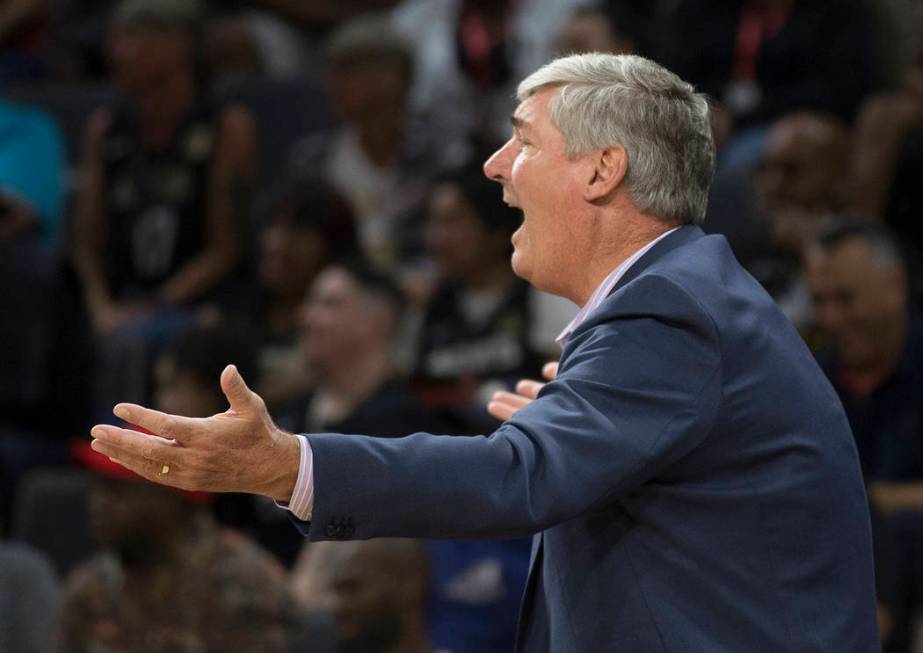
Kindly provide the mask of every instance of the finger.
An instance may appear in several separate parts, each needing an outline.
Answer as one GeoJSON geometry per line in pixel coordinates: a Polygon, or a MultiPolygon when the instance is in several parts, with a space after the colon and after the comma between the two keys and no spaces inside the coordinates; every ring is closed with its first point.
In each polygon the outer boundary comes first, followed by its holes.
{"type": "Polygon", "coordinates": [[[227,365],[223,371],[220,378],[220,382],[222,390],[228,400],[231,409],[236,412],[244,412],[255,409],[262,401],[259,396],[250,389],[237,369],[235,365],[227,365]]]}
{"type": "Polygon", "coordinates": [[[489,414],[501,421],[505,421],[511,418],[511,417],[518,411],[509,405],[494,401],[488,402],[487,409],[489,414]]]}
{"type": "Polygon", "coordinates": [[[487,406],[488,413],[502,421],[509,419],[517,412],[532,401],[531,399],[503,391],[496,392],[487,406]]]}
{"type": "Polygon", "coordinates": [[[190,418],[173,415],[150,409],[135,404],[121,403],[116,405],[113,411],[116,416],[128,423],[137,425],[156,435],[185,444],[194,436],[197,420],[190,418]]]}
{"type": "Polygon", "coordinates": [[[559,362],[553,361],[545,364],[542,369],[542,375],[547,381],[551,381],[556,378],[559,366],[559,362]]]}
{"type": "Polygon", "coordinates": [[[154,461],[132,455],[116,448],[100,440],[95,440],[90,444],[94,450],[145,479],[159,484],[184,489],[182,477],[178,473],[178,466],[169,460],[159,461],[154,461]]]}
{"type": "Polygon", "coordinates": [[[97,442],[103,443],[110,452],[114,453],[116,458],[134,457],[154,461],[177,458],[182,447],[169,440],[155,436],[151,436],[127,429],[106,425],[97,425],[91,430],[91,434],[97,442]]]}
{"type": "Polygon", "coordinates": [[[521,395],[505,391],[499,391],[494,393],[491,401],[506,404],[516,409],[520,409],[532,402],[532,399],[521,395]]]}
{"type": "Polygon", "coordinates": [[[525,379],[518,382],[516,386],[516,393],[524,396],[532,400],[536,399],[540,390],[545,384],[537,381],[525,379]]]}

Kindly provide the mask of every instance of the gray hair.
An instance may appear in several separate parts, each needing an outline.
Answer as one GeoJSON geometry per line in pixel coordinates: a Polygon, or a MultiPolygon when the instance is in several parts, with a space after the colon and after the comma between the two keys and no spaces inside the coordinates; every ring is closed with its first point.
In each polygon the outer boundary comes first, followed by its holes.
{"type": "Polygon", "coordinates": [[[671,72],[650,60],[634,55],[614,55],[591,53],[558,58],[539,69],[520,83],[517,93],[520,102],[543,88],[561,86],[560,92],[549,103],[551,120],[564,136],[567,156],[575,157],[616,145],[623,147],[628,155],[626,186],[630,198],[638,209],[671,224],[700,223],[704,220],[709,189],[715,165],[715,148],[709,117],[709,106],[705,96],[671,72]]]}

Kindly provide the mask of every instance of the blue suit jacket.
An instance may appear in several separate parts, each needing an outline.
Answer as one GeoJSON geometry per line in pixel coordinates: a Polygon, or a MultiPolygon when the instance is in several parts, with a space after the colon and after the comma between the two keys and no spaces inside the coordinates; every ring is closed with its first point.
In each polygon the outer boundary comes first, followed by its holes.
{"type": "Polygon", "coordinates": [[[525,651],[750,653],[767,652],[867,653],[878,649],[869,520],[856,449],[839,400],[799,337],[768,296],[738,264],[724,239],[687,226],[661,240],[630,269],[603,304],[572,334],[564,350],[557,379],[545,386],[538,399],[488,437],[455,437],[418,434],[390,441],[333,434],[308,435],[314,453],[315,493],[313,522],[298,525],[312,539],[388,537],[505,537],[538,532],[521,616],[519,648],[525,651]]]}

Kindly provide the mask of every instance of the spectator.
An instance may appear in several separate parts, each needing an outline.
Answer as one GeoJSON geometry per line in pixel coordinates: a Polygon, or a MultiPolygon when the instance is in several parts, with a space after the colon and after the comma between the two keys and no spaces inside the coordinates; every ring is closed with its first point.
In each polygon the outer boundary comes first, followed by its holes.
{"type": "Polygon", "coordinates": [[[469,169],[438,184],[431,195],[425,229],[426,250],[436,266],[440,276],[433,294],[423,309],[414,374],[415,385],[431,406],[461,412],[465,427],[480,433],[490,423],[482,408],[488,397],[500,386],[511,386],[518,378],[534,376],[554,344],[553,340],[573,314],[572,304],[552,302],[516,277],[510,268],[511,236],[521,222],[521,213],[503,204],[501,187],[485,178],[480,169],[469,169]],[[567,315],[552,315],[550,328],[544,308],[549,304],[555,309],[563,304],[567,315]]]}
{"type": "Polygon", "coordinates": [[[407,109],[407,98],[412,78],[414,63],[412,52],[406,42],[394,32],[382,17],[358,18],[335,31],[327,47],[325,79],[332,108],[342,125],[333,135],[311,136],[293,148],[291,166],[295,178],[320,177],[329,183],[347,199],[356,217],[359,243],[365,257],[382,271],[392,271],[406,254],[405,236],[411,236],[412,217],[424,198],[433,174],[455,156],[452,142],[435,133],[424,124],[415,124],[407,109]]]}
{"type": "Polygon", "coordinates": [[[58,243],[65,188],[65,158],[63,137],[60,129],[52,118],[39,109],[16,105],[0,99],[0,188],[0,199],[9,208],[0,219],[0,242],[6,242],[24,234],[37,231],[45,242],[52,245],[58,243]]]}
{"type": "Polygon", "coordinates": [[[227,402],[216,382],[225,366],[232,360],[240,370],[246,370],[255,380],[259,380],[255,343],[245,330],[225,325],[196,325],[178,335],[159,356],[154,366],[156,382],[155,404],[159,410],[189,417],[207,417],[227,410],[227,402]]]}
{"type": "Polygon", "coordinates": [[[673,14],[673,70],[719,102],[729,126],[724,128],[737,134],[723,152],[724,165],[753,164],[758,158],[766,137],[765,126],[787,114],[801,110],[812,110],[832,113],[845,122],[851,122],[863,98],[880,85],[879,53],[871,14],[865,0],[681,0],[673,14]]]}
{"type": "Polygon", "coordinates": [[[97,111],[87,122],[81,186],[76,199],[76,262],[91,320],[102,344],[102,381],[100,404],[105,407],[114,400],[144,397],[147,349],[188,323],[190,308],[214,296],[220,286],[229,280],[238,263],[242,247],[239,235],[253,176],[254,128],[250,115],[239,106],[216,107],[206,99],[197,63],[197,37],[201,19],[194,3],[182,1],[124,0],[112,15],[110,43],[114,81],[128,99],[122,106],[97,111]],[[141,378],[125,378],[125,370],[141,370],[141,378]],[[126,361],[131,355],[138,359],[133,365],[126,361]]]}
{"type": "Polygon", "coordinates": [[[807,253],[806,267],[817,323],[829,340],[829,349],[820,354],[821,363],[838,393],[851,424],[872,503],[892,526],[898,549],[898,563],[905,591],[895,616],[895,651],[905,651],[912,608],[921,604],[923,545],[923,405],[920,401],[920,388],[923,381],[923,321],[909,305],[906,268],[897,245],[887,233],[875,225],[844,223],[822,234],[807,253]]]}
{"type": "Polygon", "coordinates": [[[318,273],[334,260],[353,255],[358,251],[352,212],[344,199],[324,181],[308,179],[293,185],[286,185],[271,201],[269,222],[260,234],[258,267],[259,295],[254,311],[260,343],[261,394],[271,406],[289,398],[305,386],[303,361],[298,348],[299,310],[309,288],[318,273]]]}
{"type": "Polygon", "coordinates": [[[336,623],[340,652],[345,653],[429,653],[433,650],[428,641],[426,629],[426,598],[429,586],[429,565],[425,548],[420,541],[400,539],[377,539],[351,542],[320,542],[305,548],[305,559],[293,579],[293,585],[309,588],[308,602],[312,608],[318,605],[332,609],[336,623]]]}
{"type": "MultiPolygon", "coordinates": [[[[917,3],[912,14],[914,29],[914,57],[911,65],[904,73],[898,88],[869,98],[856,120],[853,165],[855,194],[854,201],[858,209],[868,215],[882,219],[909,248],[914,260],[919,261],[923,255],[923,222],[919,219],[923,211],[923,194],[919,180],[923,171],[923,4],[917,3]]],[[[910,271],[919,280],[923,277],[923,271],[918,268],[910,271]]]]}
{"type": "Polygon", "coordinates": [[[718,174],[712,192],[708,220],[709,230],[728,234],[740,260],[779,303],[783,311],[796,326],[803,329],[810,324],[811,305],[802,277],[802,253],[827,218],[846,207],[850,142],[847,128],[834,116],[810,112],[799,112],[783,117],[772,125],[756,172],[725,170],[718,174]]]}
{"type": "Polygon", "coordinates": [[[464,140],[474,137],[489,145],[509,139],[509,116],[515,107],[515,82],[551,58],[555,35],[575,7],[588,2],[581,0],[403,0],[392,13],[395,27],[413,43],[418,72],[410,100],[414,110],[428,124],[438,126],[438,132],[453,140],[464,140]]]}
{"type": "Polygon", "coordinates": [[[46,63],[45,59],[51,13],[51,3],[46,0],[8,0],[0,5],[0,88],[4,88],[14,82],[31,81],[44,75],[46,71],[46,63]]]}
{"type": "Polygon", "coordinates": [[[313,382],[311,390],[280,408],[274,416],[280,427],[296,432],[316,431],[370,434],[389,438],[428,428],[433,424],[414,398],[408,385],[398,377],[393,361],[394,347],[400,324],[403,301],[399,291],[388,279],[357,261],[332,264],[317,277],[304,303],[302,314],[302,348],[308,370],[313,382]]]}
{"type": "Polygon", "coordinates": [[[148,484],[90,449],[88,442],[82,450],[82,461],[101,476],[91,498],[91,526],[104,551],[76,569],[67,580],[57,638],[57,650],[66,653],[76,651],[189,652],[206,650],[212,653],[282,653],[287,651],[291,618],[284,572],[271,558],[241,535],[217,527],[202,503],[208,501],[208,495],[184,493],[148,484]]]}

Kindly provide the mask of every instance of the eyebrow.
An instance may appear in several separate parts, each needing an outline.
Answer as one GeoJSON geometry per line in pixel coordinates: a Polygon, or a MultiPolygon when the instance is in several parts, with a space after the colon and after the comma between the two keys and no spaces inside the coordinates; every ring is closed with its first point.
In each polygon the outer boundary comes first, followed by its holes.
{"type": "Polygon", "coordinates": [[[519,129],[528,128],[531,124],[514,115],[510,115],[510,121],[514,129],[519,129]]]}

